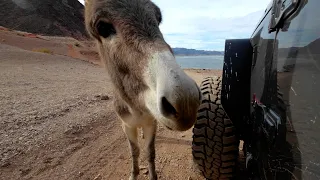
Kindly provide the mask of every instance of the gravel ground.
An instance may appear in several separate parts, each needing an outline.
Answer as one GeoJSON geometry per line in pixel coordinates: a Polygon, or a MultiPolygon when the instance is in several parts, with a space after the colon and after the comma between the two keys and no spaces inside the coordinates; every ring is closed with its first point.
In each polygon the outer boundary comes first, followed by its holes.
{"type": "MultiPolygon", "coordinates": [[[[0,148],[0,179],[57,179],[61,180],[66,179],[128,179],[130,167],[130,158],[126,139],[111,105],[113,97],[111,91],[111,84],[104,69],[96,65],[87,62],[58,55],[52,55],[28,51],[6,45],[0,44],[0,148]]],[[[191,130],[181,133],[168,131],[160,125],[156,142],[156,168],[160,179],[176,180],[195,179],[203,179],[193,168],[191,149],[192,134],[191,130]]],[[[204,76],[219,75],[222,71],[207,71],[203,73],[198,70],[186,70],[198,83],[204,76]]],[[[143,150],[141,156],[141,167],[147,166],[143,150]]],[[[140,175],[139,179],[148,179],[145,170],[140,175]]]]}

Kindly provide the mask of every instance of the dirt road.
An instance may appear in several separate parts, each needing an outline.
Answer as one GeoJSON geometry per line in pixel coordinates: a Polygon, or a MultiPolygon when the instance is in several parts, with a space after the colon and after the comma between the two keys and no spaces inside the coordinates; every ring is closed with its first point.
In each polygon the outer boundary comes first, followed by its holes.
{"type": "MultiPolygon", "coordinates": [[[[73,59],[68,57],[27,51],[10,46],[0,44],[0,173],[0,179],[6,180],[25,179],[57,179],[61,180],[84,179],[129,179],[130,158],[126,139],[111,105],[112,98],[110,81],[104,69],[84,61],[73,59]]],[[[195,179],[203,179],[192,167],[191,142],[192,135],[191,130],[181,133],[169,131],[160,126],[156,140],[156,168],[160,179],[176,180],[195,179]]],[[[203,77],[220,73],[211,71],[200,73],[196,71],[187,71],[187,73],[199,82],[203,77]]],[[[140,157],[142,170],[139,179],[148,179],[143,166],[147,166],[143,150],[140,157]]],[[[140,143],[144,145],[143,139],[140,143]]]]}

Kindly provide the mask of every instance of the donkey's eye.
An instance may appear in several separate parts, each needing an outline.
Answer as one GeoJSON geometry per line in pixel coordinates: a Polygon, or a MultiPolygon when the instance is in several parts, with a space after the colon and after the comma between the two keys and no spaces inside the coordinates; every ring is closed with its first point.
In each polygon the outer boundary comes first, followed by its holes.
{"type": "Polygon", "coordinates": [[[106,38],[112,35],[116,34],[116,31],[113,25],[112,24],[101,21],[99,23],[98,21],[97,27],[96,25],[97,29],[97,30],[99,34],[99,35],[105,38],[106,38]]]}

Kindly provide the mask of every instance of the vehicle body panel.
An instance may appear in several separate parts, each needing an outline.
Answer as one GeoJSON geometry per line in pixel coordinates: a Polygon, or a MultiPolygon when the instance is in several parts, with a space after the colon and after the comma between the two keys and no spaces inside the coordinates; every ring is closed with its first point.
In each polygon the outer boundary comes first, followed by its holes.
{"type": "MultiPolygon", "coordinates": [[[[291,17],[289,26],[283,31],[279,29],[270,33],[269,28],[270,20],[272,17],[271,11],[264,17],[255,30],[251,38],[251,43],[254,51],[252,60],[251,87],[250,94],[269,111],[274,111],[276,115],[282,119],[275,137],[275,142],[268,142],[268,136],[256,136],[255,143],[256,147],[252,147],[250,151],[258,153],[253,156],[267,157],[268,161],[263,163],[265,168],[269,167],[269,172],[259,172],[267,179],[320,179],[320,80],[320,12],[318,9],[320,6],[320,0],[309,0],[304,3],[302,9],[291,17]]],[[[252,115],[251,119],[253,124],[256,123],[253,135],[264,130],[264,128],[260,129],[262,121],[257,114],[258,109],[252,106],[250,111],[252,115]]]]}
{"type": "Polygon", "coordinates": [[[236,127],[237,127],[236,132],[238,139],[244,139],[248,135],[246,130],[248,125],[246,121],[250,114],[250,85],[251,67],[251,63],[250,59],[252,58],[252,48],[251,44],[250,39],[234,39],[230,40],[226,40],[225,47],[225,52],[224,59],[222,85],[221,102],[225,111],[236,127]]]}

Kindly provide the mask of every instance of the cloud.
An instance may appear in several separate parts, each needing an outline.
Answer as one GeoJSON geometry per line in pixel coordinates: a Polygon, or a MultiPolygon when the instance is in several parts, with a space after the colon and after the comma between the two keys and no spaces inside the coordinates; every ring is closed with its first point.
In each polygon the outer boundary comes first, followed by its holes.
{"type": "Polygon", "coordinates": [[[224,40],[230,38],[249,38],[258,22],[262,16],[265,9],[270,1],[268,0],[262,0],[258,1],[254,0],[237,0],[239,1],[229,0],[220,1],[214,0],[201,0],[197,1],[191,0],[178,0],[174,1],[164,0],[153,0],[153,2],[159,6],[163,15],[163,22],[160,27],[161,30],[164,35],[166,41],[173,47],[181,47],[210,50],[224,50],[224,40]]]}
{"type": "Polygon", "coordinates": [[[200,17],[193,17],[188,19],[187,21],[180,24],[169,23],[165,24],[165,21],[160,27],[164,35],[165,39],[171,46],[176,47],[183,47],[199,49],[212,50],[224,50],[224,43],[225,39],[236,38],[249,38],[262,15],[264,10],[256,11],[257,12],[250,13],[245,16],[241,17],[228,17],[222,18],[200,17]]]}
{"type": "Polygon", "coordinates": [[[160,27],[166,41],[173,47],[180,47],[200,49],[211,50],[224,50],[224,40],[230,38],[249,38],[258,22],[262,16],[265,9],[272,0],[225,0],[221,1],[215,0],[151,0],[160,7],[163,17],[163,22],[160,27]]]}

